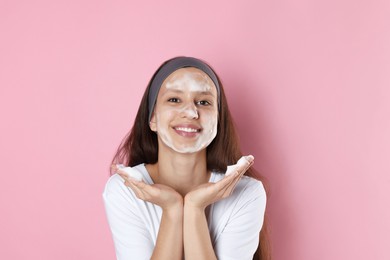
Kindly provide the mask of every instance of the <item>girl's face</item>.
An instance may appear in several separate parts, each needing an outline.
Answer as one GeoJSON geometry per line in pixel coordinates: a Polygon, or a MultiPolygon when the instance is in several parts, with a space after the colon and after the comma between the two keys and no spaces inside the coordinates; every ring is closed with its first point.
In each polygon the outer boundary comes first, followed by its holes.
{"type": "Polygon", "coordinates": [[[168,76],[162,85],[159,91],[154,111],[150,123],[151,130],[157,133],[159,141],[159,145],[165,145],[177,152],[182,153],[194,153],[206,148],[210,144],[217,134],[218,113],[217,92],[215,85],[206,73],[196,68],[189,67],[177,70],[168,76]]]}

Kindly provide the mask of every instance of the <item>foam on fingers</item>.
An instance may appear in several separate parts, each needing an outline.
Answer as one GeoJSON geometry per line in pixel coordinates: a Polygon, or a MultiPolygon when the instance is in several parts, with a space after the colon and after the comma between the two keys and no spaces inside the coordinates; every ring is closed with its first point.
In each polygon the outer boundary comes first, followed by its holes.
{"type": "Polygon", "coordinates": [[[225,174],[227,176],[233,173],[239,168],[246,165],[246,164],[251,162],[254,158],[252,155],[247,155],[249,156],[243,156],[238,160],[236,164],[227,166],[227,170],[225,174]]]}
{"type": "Polygon", "coordinates": [[[122,172],[123,171],[130,177],[137,180],[138,181],[142,181],[143,179],[143,177],[141,173],[140,173],[136,170],[131,167],[126,167],[122,164],[117,164],[118,170],[119,168],[122,172]]]}

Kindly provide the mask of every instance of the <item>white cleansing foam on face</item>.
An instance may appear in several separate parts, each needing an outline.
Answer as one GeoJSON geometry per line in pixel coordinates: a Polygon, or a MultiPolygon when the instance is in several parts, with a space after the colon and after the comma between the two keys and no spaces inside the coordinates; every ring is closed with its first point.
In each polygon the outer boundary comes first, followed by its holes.
{"type": "Polygon", "coordinates": [[[131,167],[124,167],[124,165],[122,164],[117,164],[116,166],[127,174],[128,176],[133,178],[139,181],[142,181],[143,179],[143,177],[141,173],[140,173],[136,170],[131,167]]]}
{"type": "Polygon", "coordinates": [[[212,87],[206,77],[208,76],[204,76],[200,73],[186,73],[184,74],[180,74],[180,76],[178,76],[174,75],[167,83],[166,81],[166,88],[172,90],[182,90],[184,85],[188,91],[194,92],[205,91],[209,91],[212,87]]]}
{"type": "MultiPolygon", "coordinates": [[[[157,133],[163,143],[177,152],[182,153],[195,153],[205,148],[210,144],[217,134],[218,114],[217,110],[210,112],[205,111],[200,115],[194,103],[188,104],[182,104],[179,106],[165,107],[161,112],[157,104],[155,113],[157,133]],[[199,137],[192,143],[188,145],[175,141],[176,137],[171,132],[165,120],[161,118],[178,119],[184,115],[188,118],[192,118],[192,120],[197,120],[197,124],[201,123],[202,130],[199,134],[199,137]]],[[[190,98],[198,93],[205,92],[209,92],[213,87],[212,83],[208,82],[206,77],[199,73],[194,73],[183,70],[182,71],[178,70],[172,74],[173,76],[160,88],[169,90],[182,92],[182,95],[190,98]]]]}

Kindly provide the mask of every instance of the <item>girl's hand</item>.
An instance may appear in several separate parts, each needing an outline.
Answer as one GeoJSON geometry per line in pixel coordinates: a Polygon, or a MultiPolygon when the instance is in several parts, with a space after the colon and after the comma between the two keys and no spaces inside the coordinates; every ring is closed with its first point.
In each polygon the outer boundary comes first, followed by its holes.
{"type": "Polygon", "coordinates": [[[230,196],[236,185],[242,176],[253,164],[254,160],[254,156],[246,156],[246,160],[245,163],[236,164],[234,172],[226,176],[221,180],[215,183],[206,183],[201,185],[197,187],[193,190],[188,193],[185,197],[185,201],[184,205],[193,207],[204,210],[207,206],[215,202],[230,196]]]}
{"type": "Polygon", "coordinates": [[[168,210],[179,207],[180,209],[183,205],[183,198],[180,194],[170,187],[160,184],[154,184],[150,185],[146,183],[142,180],[140,181],[135,179],[131,177],[124,171],[117,167],[118,166],[113,165],[112,168],[125,180],[124,184],[132,189],[136,196],[140,199],[155,204],[159,206],[164,210],[168,210]]]}

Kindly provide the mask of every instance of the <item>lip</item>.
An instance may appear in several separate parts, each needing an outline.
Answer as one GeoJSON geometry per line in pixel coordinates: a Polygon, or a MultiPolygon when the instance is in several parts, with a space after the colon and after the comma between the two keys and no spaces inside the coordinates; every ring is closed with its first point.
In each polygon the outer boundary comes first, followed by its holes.
{"type": "Polygon", "coordinates": [[[198,135],[202,130],[202,128],[196,125],[192,124],[178,124],[180,125],[175,125],[173,128],[175,132],[181,136],[186,137],[194,137],[198,135]]]}

